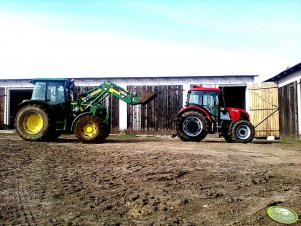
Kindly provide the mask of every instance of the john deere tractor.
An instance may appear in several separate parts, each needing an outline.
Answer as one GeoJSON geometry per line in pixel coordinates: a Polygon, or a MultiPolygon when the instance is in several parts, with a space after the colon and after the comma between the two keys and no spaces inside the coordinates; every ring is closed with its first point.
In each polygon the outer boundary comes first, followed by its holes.
{"type": "Polygon", "coordinates": [[[250,122],[249,114],[243,109],[226,107],[223,92],[217,88],[208,88],[200,86],[193,86],[188,93],[187,102],[186,106],[179,111],[176,117],[176,126],[177,134],[182,141],[201,141],[206,137],[208,133],[217,133],[224,137],[225,141],[233,143],[235,142],[242,143],[246,143],[251,142],[254,136],[254,127],[250,122]]]}
{"type": "Polygon", "coordinates": [[[73,100],[73,92],[74,82],[70,79],[32,79],[34,86],[31,100],[26,100],[19,105],[19,110],[15,119],[15,127],[18,134],[25,140],[33,141],[52,140],[56,139],[60,134],[73,132],[78,140],[86,143],[99,141],[103,141],[109,136],[110,130],[110,111],[100,102],[110,95],[122,100],[131,105],[146,104],[157,96],[154,92],[144,90],[137,92],[130,92],[111,82],[105,82],[89,91],[78,96],[77,100],[73,100]]]}

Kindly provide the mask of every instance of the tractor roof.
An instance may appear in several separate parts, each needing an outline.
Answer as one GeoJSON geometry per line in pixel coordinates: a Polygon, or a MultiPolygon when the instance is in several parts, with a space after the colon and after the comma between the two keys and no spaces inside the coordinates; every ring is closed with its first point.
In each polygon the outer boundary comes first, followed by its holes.
{"type": "Polygon", "coordinates": [[[55,82],[62,82],[70,80],[66,78],[35,78],[31,80],[31,83],[40,82],[48,82],[46,81],[55,82]]]}
{"type": "Polygon", "coordinates": [[[197,86],[192,86],[190,90],[193,91],[210,91],[219,92],[222,91],[218,88],[209,87],[197,86]]]}

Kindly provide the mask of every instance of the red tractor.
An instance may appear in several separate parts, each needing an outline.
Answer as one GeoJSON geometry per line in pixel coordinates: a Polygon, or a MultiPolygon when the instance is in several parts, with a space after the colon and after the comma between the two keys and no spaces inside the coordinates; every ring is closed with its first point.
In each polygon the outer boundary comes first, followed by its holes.
{"type": "Polygon", "coordinates": [[[217,133],[224,137],[227,142],[234,143],[234,142],[241,143],[247,143],[252,141],[255,132],[254,127],[250,122],[249,114],[243,109],[226,107],[223,92],[217,88],[207,88],[200,86],[193,86],[188,92],[188,94],[186,106],[179,111],[176,117],[176,128],[177,134],[182,141],[194,141],[198,142],[204,139],[208,133],[217,133]]]}

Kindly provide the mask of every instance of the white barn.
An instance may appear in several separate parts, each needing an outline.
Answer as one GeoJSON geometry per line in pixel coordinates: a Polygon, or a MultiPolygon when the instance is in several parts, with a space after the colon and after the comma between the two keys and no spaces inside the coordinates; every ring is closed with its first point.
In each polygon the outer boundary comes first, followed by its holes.
{"type": "MultiPolygon", "coordinates": [[[[121,100],[114,100],[110,99],[108,104],[111,109],[113,109],[112,126],[113,131],[127,130],[132,131],[146,131],[169,133],[174,130],[173,118],[178,110],[185,105],[187,92],[191,85],[200,85],[219,88],[224,87],[227,103],[228,106],[239,107],[248,110],[249,106],[247,84],[254,82],[256,75],[218,75],[214,76],[185,76],[139,77],[121,77],[75,78],[75,85],[81,87],[92,87],[97,86],[106,81],[110,81],[120,86],[130,90],[134,88],[141,87],[153,90],[157,92],[157,97],[154,101],[154,110],[155,114],[151,119],[142,115],[140,106],[129,106],[121,100]]],[[[14,119],[17,107],[20,102],[31,97],[33,87],[29,79],[0,79],[0,129],[14,128],[14,119]]]]}

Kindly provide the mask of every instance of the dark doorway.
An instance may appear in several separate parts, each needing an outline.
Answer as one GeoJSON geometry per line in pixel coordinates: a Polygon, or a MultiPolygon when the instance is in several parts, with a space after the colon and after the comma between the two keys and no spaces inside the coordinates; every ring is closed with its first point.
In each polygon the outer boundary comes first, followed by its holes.
{"type": "Polygon", "coordinates": [[[246,87],[219,87],[221,90],[222,88],[224,89],[224,93],[225,101],[227,107],[231,107],[243,109],[245,110],[246,108],[246,101],[245,99],[246,87]]]}
{"type": "Polygon", "coordinates": [[[9,94],[10,96],[10,102],[9,106],[10,112],[10,120],[9,127],[10,129],[14,128],[14,121],[16,114],[18,110],[18,106],[22,101],[27,99],[31,99],[32,91],[33,90],[10,90],[9,94]]]}

